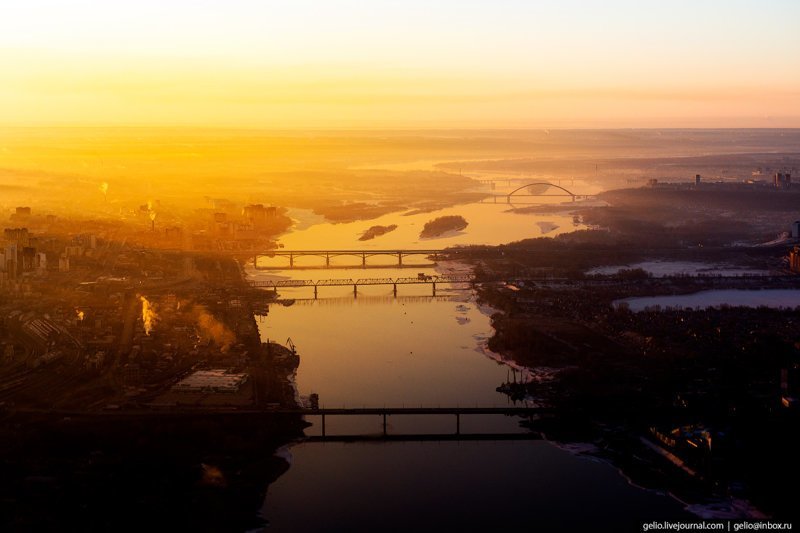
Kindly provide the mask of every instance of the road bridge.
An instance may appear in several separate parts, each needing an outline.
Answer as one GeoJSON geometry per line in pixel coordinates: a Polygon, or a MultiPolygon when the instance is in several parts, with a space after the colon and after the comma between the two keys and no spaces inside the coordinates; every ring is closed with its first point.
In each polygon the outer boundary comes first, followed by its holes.
{"type": "Polygon", "coordinates": [[[461,417],[473,415],[496,416],[514,416],[529,419],[533,417],[553,415],[557,412],[555,408],[504,406],[506,407],[399,407],[367,408],[322,408],[318,409],[300,408],[257,409],[213,408],[157,408],[86,411],[64,410],[37,407],[25,408],[15,408],[9,412],[52,416],[58,418],[108,420],[144,420],[144,419],[201,417],[205,420],[211,417],[231,418],[269,416],[321,416],[321,435],[308,437],[307,441],[356,441],[360,440],[415,441],[482,440],[527,440],[540,438],[538,433],[511,431],[504,433],[461,433],[461,417]],[[388,432],[387,417],[404,415],[450,415],[455,417],[455,426],[453,432],[432,433],[392,434],[388,432]],[[378,416],[382,418],[382,432],[377,434],[328,435],[326,429],[326,418],[333,416],[378,416]]]}
{"type": "Polygon", "coordinates": [[[529,417],[545,414],[550,414],[554,412],[552,408],[507,406],[505,407],[404,407],[338,408],[302,409],[284,409],[275,412],[282,414],[310,416],[321,416],[321,436],[326,438],[326,417],[335,416],[360,416],[369,415],[382,417],[382,437],[389,437],[387,430],[387,417],[402,415],[455,415],[455,432],[449,435],[461,435],[460,424],[462,415],[493,415],[529,417]]]}
{"type": "Polygon", "coordinates": [[[254,255],[254,267],[258,270],[267,270],[284,269],[284,267],[262,267],[258,265],[258,257],[287,257],[289,261],[289,269],[295,268],[295,258],[309,256],[325,258],[325,268],[331,268],[331,258],[342,256],[352,256],[360,258],[362,267],[367,267],[367,258],[377,256],[397,256],[397,266],[403,266],[403,257],[418,256],[432,257],[435,262],[445,251],[441,249],[394,249],[372,250],[365,249],[335,250],[331,249],[309,250],[295,250],[277,249],[254,255]]]}
{"type": "Polygon", "coordinates": [[[391,434],[361,435],[357,434],[339,435],[322,435],[306,437],[303,442],[341,442],[345,443],[360,442],[437,442],[460,441],[508,441],[541,440],[541,434],[530,432],[520,432],[516,433],[445,433],[405,434],[397,435],[391,434]]]}

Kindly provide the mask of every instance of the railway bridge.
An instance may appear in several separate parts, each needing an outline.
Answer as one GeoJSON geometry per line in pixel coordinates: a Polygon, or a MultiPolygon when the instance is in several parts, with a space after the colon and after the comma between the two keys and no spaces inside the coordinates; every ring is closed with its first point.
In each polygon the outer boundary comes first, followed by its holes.
{"type": "Polygon", "coordinates": [[[271,288],[277,293],[278,288],[307,287],[313,287],[314,299],[318,297],[318,287],[353,286],[353,295],[357,295],[358,286],[385,285],[391,285],[396,297],[398,285],[415,285],[422,284],[431,286],[433,295],[435,296],[437,284],[468,284],[469,288],[474,288],[475,278],[472,274],[449,274],[432,276],[420,275],[416,277],[384,278],[363,278],[354,280],[350,278],[325,279],[321,280],[299,279],[264,280],[252,280],[247,283],[254,288],[271,288]]]}

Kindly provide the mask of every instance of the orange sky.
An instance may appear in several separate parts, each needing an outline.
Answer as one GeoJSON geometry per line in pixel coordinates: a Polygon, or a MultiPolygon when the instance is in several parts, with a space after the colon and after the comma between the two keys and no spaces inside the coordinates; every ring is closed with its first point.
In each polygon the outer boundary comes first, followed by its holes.
{"type": "Polygon", "coordinates": [[[800,127],[800,71],[797,60],[800,36],[793,25],[800,17],[799,3],[786,1],[676,2],[660,3],[616,1],[601,2],[447,1],[251,1],[122,1],[102,5],[86,0],[8,0],[0,20],[0,124],[244,126],[274,128],[311,127],[672,127],[800,127]]]}

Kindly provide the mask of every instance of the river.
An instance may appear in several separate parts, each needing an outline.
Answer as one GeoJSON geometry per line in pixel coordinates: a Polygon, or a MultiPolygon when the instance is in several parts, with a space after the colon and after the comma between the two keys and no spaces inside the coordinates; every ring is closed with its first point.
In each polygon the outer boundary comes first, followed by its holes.
{"type": "MultiPolygon", "coordinates": [[[[500,441],[327,443],[307,442],[293,446],[285,455],[292,460],[290,469],[269,488],[261,515],[278,531],[337,530],[481,529],[530,529],[533,524],[552,532],[608,524],[610,531],[658,518],[683,516],[682,506],[674,499],[632,486],[612,466],[589,456],[575,454],[546,441],[500,441]]],[[[433,297],[430,285],[401,285],[395,298],[390,285],[359,287],[321,287],[318,301],[310,287],[280,289],[280,298],[290,305],[271,305],[267,317],[257,317],[262,339],[283,342],[290,336],[301,356],[295,384],[300,395],[319,394],[321,407],[404,407],[506,406],[510,400],[495,389],[513,374],[512,368],[485,347],[491,334],[490,309],[477,306],[472,291],[459,285],[439,287],[433,297]]],[[[471,204],[410,216],[395,213],[375,220],[332,225],[306,212],[292,212],[298,220],[294,230],[280,239],[285,249],[442,248],[456,244],[497,244],[576,229],[571,214],[511,214],[506,206],[471,204]],[[464,215],[470,225],[463,231],[439,239],[421,240],[417,236],[425,221],[448,214],[464,215]],[[397,230],[367,243],[357,241],[361,232],[375,224],[398,224],[397,230]]],[[[463,268],[450,264],[394,269],[395,257],[369,257],[369,270],[341,268],[355,258],[334,258],[334,269],[247,270],[252,279],[320,279],[401,277],[451,272],[463,268]]],[[[389,435],[454,432],[454,416],[401,416],[387,417],[389,435]]],[[[495,415],[462,416],[461,433],[524,433],[516,418],[495,415]]],[[[381,417],[328,417],[325,435],[378,434],[383,430],[381,417]]],[[[258,262],[260,267],[287,267],[289,259],[276,257],[258,262]]],[[[309,417],[308,436],[321,435],[320,417],[309,417]]],[[[296,258],[295,266],[321,266],[323,258],[296,258]]]]}

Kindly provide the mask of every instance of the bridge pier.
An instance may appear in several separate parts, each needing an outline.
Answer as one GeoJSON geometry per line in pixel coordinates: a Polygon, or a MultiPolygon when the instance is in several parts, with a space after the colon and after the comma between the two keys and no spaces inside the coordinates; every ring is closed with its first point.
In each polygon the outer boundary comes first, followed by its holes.
{"type": "Polygon", "coordinates": [[[456,435],[460,435],[460,413],[456,413],[456,435]]]}
{"type": "Polygon", "coordinates": [[[326,433],[325,418],[325,414],[322,414],[321,417],[322,432],[322,436],[325,437],[326,433]]]}
{"type": "Polygon", "coordinates": [[[366,268],[366,254],[364,253],[362,253],[362,268],[366,268]]]}
{"type": "Polygon", "coordinates": [[[316,285],[314,285],[314,299],[317,299],[318,297],[318,286],[316,285]]]}
{"type": "Polygon", "coordinates": [[[357,298],[357,284],[354,284],[353,287],[353,292],[354,298],[357,298]]]}
{"type": "Polygon", "coordinates": [[[290,269],[293,268],[294,264],[294,258],[293,254],[290,254],[289,257],[290,265],[290,269]]]}
{"type": "Polygon", "coordinates": [[[383,415],[383,436],[386,437],[387,435],[387,416],[385,412],[383,415]]]}
{"type": "Polygon", "coordinates": [[[393,285],[393,294],[396,299],[397,296],[397,285],[395,282],[393,285]]]}
{"type": "Polygon", "coordinates": [[[403,255],[402,252],[398,252],[398,266],[402,266],[403,264],[402,259],[403,255]]]}
{"type": "Polygon", "coordinates": [[[434,280],[432,283],[432,296],[436,296],[436,283],[434,280]]]}
{"type": "Polygon", "coordinates": [[[325,255],[326,263],[326,268],[329,268],[330,266],[330,255],[328,254],[325,255]]]}

